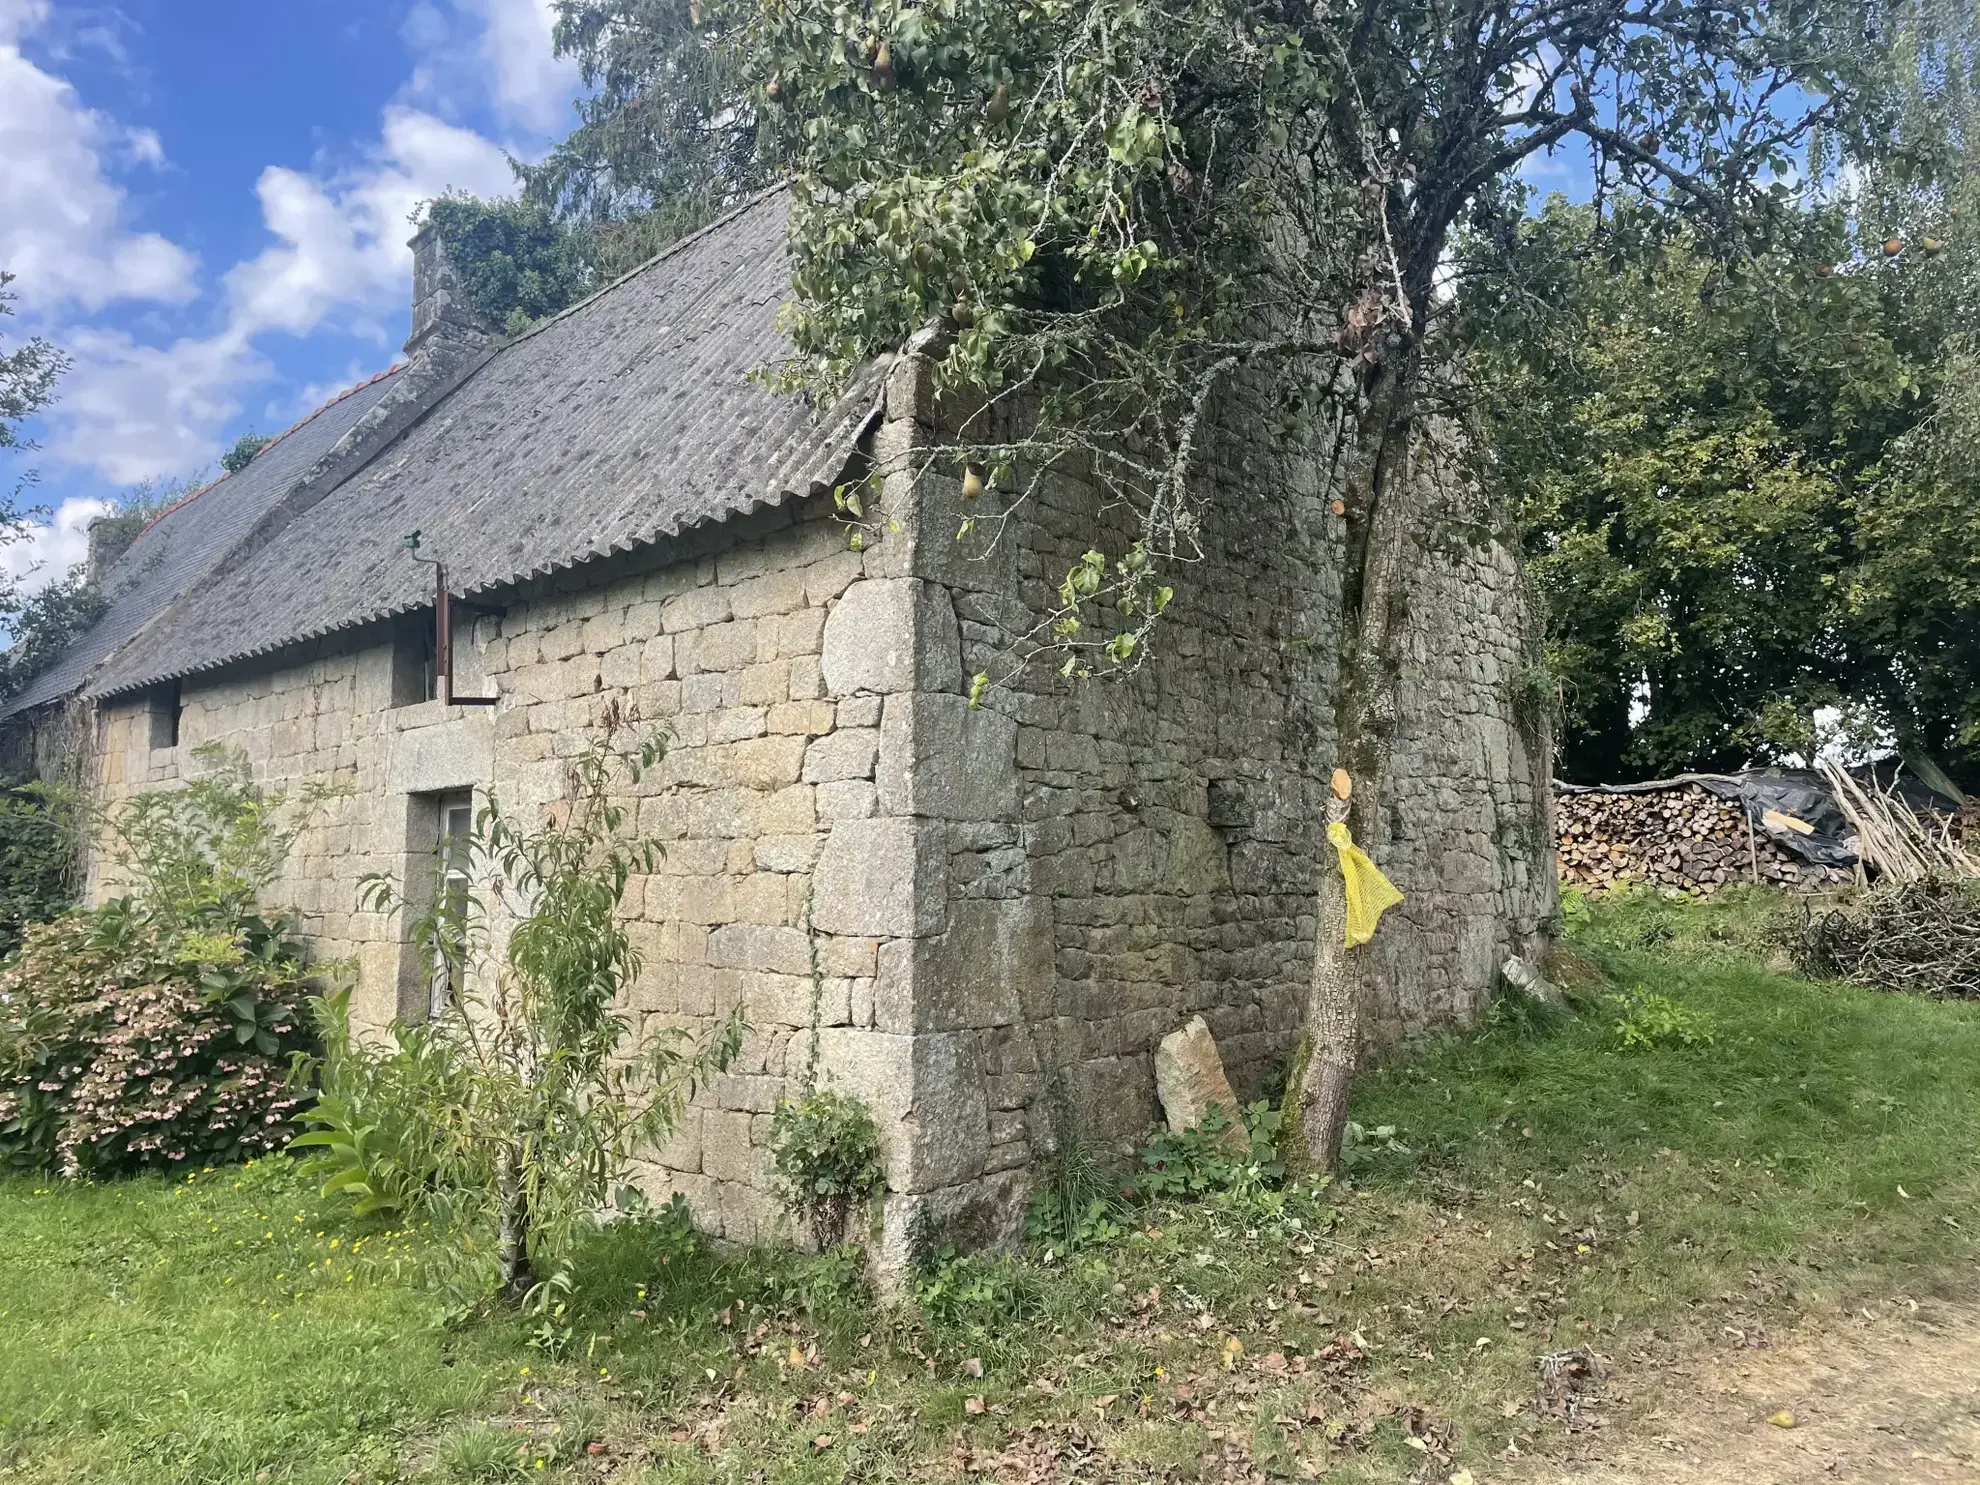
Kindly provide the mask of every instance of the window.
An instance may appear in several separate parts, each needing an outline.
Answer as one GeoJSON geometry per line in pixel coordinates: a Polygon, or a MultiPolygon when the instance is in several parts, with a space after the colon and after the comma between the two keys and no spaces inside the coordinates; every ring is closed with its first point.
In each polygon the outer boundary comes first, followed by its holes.
{"type": "Polygon", "coordinates": [[[398,707],[417,704],[435,698],[436,669],[434,656],[435,624],[432,610],[426,609],[401,616],[394,626],[392,647],[391,706],[398,707]]]}
{"type": "Polygon", "coordinates": [[[154,750],[178,747],[183,709],[180,686],[176,680],[154,688],[148,695],[149,747],[154,750]]]}
{"type": "MultiPolygon", "coordinates": [[[[443,923],[463,924],[469,904],[469,864],[466,847],[473,825],[473,806],[470,792],[446,793],[436,797],[436,884],[443,923]]],[[[462,966],[437,955],[430,974],[428,1014],[440,1015],[452,1001],[457,1001],[463,990],[462,966]]]]}

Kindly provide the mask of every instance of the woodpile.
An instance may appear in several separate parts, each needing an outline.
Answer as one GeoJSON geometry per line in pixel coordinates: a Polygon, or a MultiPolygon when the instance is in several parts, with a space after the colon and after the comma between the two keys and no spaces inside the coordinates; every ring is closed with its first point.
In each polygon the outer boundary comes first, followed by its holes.
{"type": "Polygon", "coordinates": [[[1854,879],[1849,869],[1817,866],[1801,860],[1757,830],[1749,832],[1743,805],[1691,783],[1632,793],[1572,792],[1556,788],[1559,875],[1564,885],[1590,889],[1633,883],[1709,893],[1729,883],[1754,881],[1800,891],[1828,890],[1854,879]]]}

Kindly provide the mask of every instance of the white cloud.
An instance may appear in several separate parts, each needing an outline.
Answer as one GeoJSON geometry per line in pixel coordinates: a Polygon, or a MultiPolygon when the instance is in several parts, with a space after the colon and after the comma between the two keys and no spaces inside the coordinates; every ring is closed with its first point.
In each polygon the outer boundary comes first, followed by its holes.
{"type": "Polygon", "coordinates": [[[20,52],[19,39],[47,19],[48,7],[19,0],[0,0],[0,173],[0,263],[19,276],[22,295],[40,315],[70,303],[91,311],[122,299],[180,304],[196,296],[196,258],[157,233],[130,231],[124,220],[125,192],[105,172],[105,154],[154,167],[164,163],[163,145],[151,130],[125,130],[104,115],[84,107],[68,83],[40,69],[20,52]]]}
{"type": "Polygon", "coordinates": [[[538,130],[554,130],[567,122],[570,100],[576,81],[576,66],[553,55],[552,33],[554,7],[550,0],[467,0],[468,8],[479,15],[483,23],[481,52],[492,73],[494,102],[504,115],[538,130]]]}
{"type": "Polygon", "coordinates": [[[92,520],[113,513],[116,508],[107,501],[88,498],[67,499],[54,513],[49,524],[32,526],[19,538],[0,548],[0,563],[25,593],[33,593],[64,576],[87,556],[87,528],[92,520]]]}
{"type": "Polygon", "coordinates": [[[50,56],[59,18],[45,0],[0,0],[0,245],[0,264],[19,274],[22,306],[75,360],[45,421],[47,455],[120,484],[197,469],[218,456],[220,431],[239,414],[248,391],[273,373],[257,342],[268,336],[308,337],[328,327],[378,343],[378,370],[390,356],[388,326],[410,300],[410,217],[419,203],[452,187],[485,196],[514,190],[508,154],[495,142],[446,118],[462,97],[487,98],[506,127],[531,130],[552,122],[574,90],[574,71],[551,57],[549,0],[445,0],[446,14],[423,2],[405,28],[428,67],[381,114],[378,138],[346,163],[265,167],[254,188],[269,244],[220,275],[216,302],[198,307],[200,329],[170,339],[152,315],[137,328],[106,325],[94,313],[119,300],[179,305],[199,299],[195,258],[161,236],[129,230],[113,169],[158,168],[166,159],[166,144],[151,129],[129,128],[83,106],[72,86],[24,57],[18,43],[32,32],[50,56]]]}
{"type": "Polygon", "coordinates": [[[48,0],[0,0],[0,44],[13,44],[24,35],[45,23],[49,12],[48,0]]]}
{"type": "Polygon", "coordinates": [[[270,370],[253,343],[267,333],[307,336],[334,321],[342,331],[374,335],[385,349],[385,319],[410,300],[410,217],[418,203],[452,187],[489,195],[503,190],[512,178],[505,153],[482,137],[413,110],[393,106],[385,111],[379,146],[361,166],[326,179],[283,167],[267,167],[256,185],[264,222],[276,243],[226,273],[226,321],[216,334],[181,338],[162,348],[143,344],[120,332],[77,330],[63,336],[76,361],[52,415],[51,453],[122,483],[197,468],[220,452],[216,432],[240,411],[242,392],[270,370]]]}
{"type": "Polygon", "coordinates": [[[216,336],[182,338],[164,347],[148,346],[119,331],[79,329],[64,335],[75,364],[61,386],[61,400],[49,417],[55,431],[48,451],[67,462],[92,468],[118,485],[201,469],[221,452],[215,433],[239,411],[241,389],[268,375],[268,367],[239,329],[231,324],[216,336]]]}
{"type": "Polygon", "coordinates": [[[554,0],[423,0],[410,11],[400,35],[421,58],[405,90],[407,97],[448,115],[471,99],[484,99],[507,124],[540,134],[561,132],[570,123],[570,105],[579,80],[575,63],[553,56],[554,0]]]}

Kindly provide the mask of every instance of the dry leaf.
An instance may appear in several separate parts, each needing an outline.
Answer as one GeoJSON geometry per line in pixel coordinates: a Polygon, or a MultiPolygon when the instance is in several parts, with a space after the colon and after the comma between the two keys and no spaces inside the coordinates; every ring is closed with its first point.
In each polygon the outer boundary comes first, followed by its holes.
{"type": "Polygon", "coordinates": [[[964,1405],[966,1414],[973,1415],[982,1415],[987,1411],[986,1399],[980,1395],[973,1395],[966,1398],[964,1405]]]}
{"type": "Polygon", "coordinates": [[[973,1378],[981,1379],[984,1375],[984,1367],[980,1357],[970,1357],[963,1362],[962,1368],[965,1373],[973,1378]]]}
{"type": "Polygon", "coordinates": [[[1768,1415],[1765,1421],[1774,1426],[1785,1429],[1794,1428],[1796,1421],[1794,1414],[1790,1410],[1782,1409],[1768,1415]]]}
{"type": "Polygon", "coordinates": [[[820,1450],[830,1448],[835,1442],[834,1435],[824,1432],[813,1439],[813,1448],[820,1450]]]}

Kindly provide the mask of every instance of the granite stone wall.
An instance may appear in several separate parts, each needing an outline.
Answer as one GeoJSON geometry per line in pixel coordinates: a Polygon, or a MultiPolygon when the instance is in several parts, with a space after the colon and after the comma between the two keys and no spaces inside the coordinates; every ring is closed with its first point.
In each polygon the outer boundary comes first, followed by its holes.
{"type": "MultiPolygon", "coordinates": [[[[1259,1093],[1292,1052],[1312,960],[1313,900],[1324,842],[1323,790],[1333,765],[1331,705],[1342,523],[1329,513],[1322,466],[1309,449],[1257,437],[1278,419],[1243,386],[1224,404],[1209,439],[1201,557],[1175,572],[1176,597],[1147,664],[1126,680],[1062,681],[1054,664],[1018,665],[1014,642],[1053,610],[1058,583],[1090,546],[1119,552],[1133,533],[1076,469],[1053,474],[1010,517],[957,537],[969,509],[948,443],[958,424],[932,397],[924,364],[897,363],[873,454],[888,531],[826,629],[826,684],[884,691],[877,816],[828,840],[817,880],[818,924],[881,936],[874,1024],[827,1037],[826,1070],[882,1107],[891,1138],[889,1260],[922,1214],[962,1242],[992,1240],[1017,1231],[1030,1178],[1071,1120],[1087,1137],[1125,1148],[1156,1120],[1153,1054],[1159,1038],[1200,1012],[1211,1024],[1240,1095],[1259,1093]],[[911,637],[884,667],[859,659],[852,616],[886,613],[885,630],[911,637]],[[978,670],[1005,680],[973,710],[962,695],[978,670]]],[[[1518,683],[1528,652],[1516,557],[1454,483],[1446,501],[1455,538],[1422,555],[1385,827],[1367,846],[1410,898],[1385,926],[1367,1011],[1372,1051],[1410,1030],[1475,1014],[1507,953],[1530,950],[1555,902],[1548,847],[1546,741],[1518,716],[1518,683]]]]}
{"type": "MultiPolygon", "coordinates": [[[[108,798],[171,785],[200,768],[193,751],[211,741],[242,750],[270,787],[333,784],[268,899],[300,910],[319,961],[348,963],[357,976],[353,1010],[372,1028],[424,1006],[428,972],[399,919],[360,909],[359,879],[381,871],[416,894],[430,877],[439,796],[464,790],[526,815],[564,796],[568,766],[612,711],[671,733],[671,750],[628,801],[637,829],[666,847],[659,870],[632,883],[625,904],[644,963],[628,1007],[639,1021],[708,1029],[740,1004],[750,1027],[739,1061],[698,1097],[677,1137],[644,1174],[658,1192],[682,1190],[714,1233],[739,1240],[783,1236],[791,1226],[772,1186],[767,1142],[771,1113],[808,1048],[813,1013],[829,1029],[872,1018],[879,939],[861,931],[817,933],[821,977],[814,988],[805,906],[813,865],[835,826],[874,814],[881,701],[872,695],[828,697],[821,660],[827,618],[864,565],[826,514],[830,501],[740,519],[652,557],[596,565],[512,595],[504,615],[457,628],[457,694],[499,693],[497,708],[444,708],[436,701],[393,707],[391,637],[382,633],[183,684],[179,745],[153,749],[150,699],[112,701],[101,709],[101,787],[108,798]]],[[[120,889],[115,861],[99,850],[91,890],[98,901],[120,889]]]]}
{"type": "MultiPolygon", "coordinates": [[[[149,700],[107,703],[99,714],[101,788],[111,797],[174,784],[209,740],[241,748],[271,785],[338,782],[271,897],[300,908],[321,957],[355,966],[358,1015],[373,1027],[423,1006],[427,972],[398,921],[359,908],[359,878],[382,871],[416,892],[430,866],[438,796],[462,789],[529,813],[562,797],[568,765],[611,712],[672,730],[672,751],[628,801],[639,831],[664,843],[666,862],[626,896],[644,966],[627,1008],[645,1023],[707,1028],[740,1005],[751,1027],[739,1063],[698,1096],[679,1134],[642,1174],[656,1194],[683,1191],[710,1230],[735,1240],[793,1236],[767,1149],[772,1113],[814,1064],[817,1077],[867,1099],[883,1128],[888,1178],[882,1261],[896,1272],[924,1218],[965,1244],[1017,1233],[1033,1176],[1071,1119],[1093,1138],[1124,1146],[1155,1121],[1154,1046],[1194,1013],[1208,1018],[1240,1094],[1255,1095],[1292,1050],[1308,973],[1330,739],[1339,532],[1310,454],[1254,435],[1276,419],[1239,389],[1211,432],[1203,557],[1177,571],[1171,613],[1145,666],[1125,681],[1066,682],[1011,647],[1050,610],[1059,579],[1089,546],[1121,546],[1130,532],[1075,469],[1054,474],[1013,518],[956,539],[966,507],[953,459],[926,459],[952,433],[916,356],[893,365],[883,418],[865,452],[879,480],[879,518],[860,551],[822,498],[728,522],[658,550],[586,565],[509,595],[504,614],[460,626],[458,694],[499,693],[493,709],[393,704],[391,634],[372,632],[182,684],[179,745],[155,749],[149,700]],[[967,678],[982,669],[1008,680],[972,709],[967,678]]],[[[1390,991],[1367,1009],[1378,1040],[1476,1011],[1504,954],[1525,945],[1551,907],[1543,754],[1523,734],[1513,703],[1524,629],[1514,557],[1483,537],[1425,557],[1386,831],[1367,846],[1410,898],[1377,944],[1390,991]]],[[[115,866],[99,856],[95,895],[116,889],[115,866]]]]}

